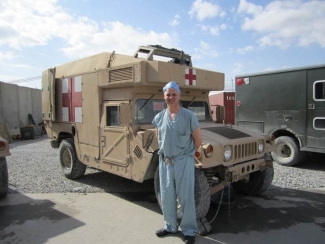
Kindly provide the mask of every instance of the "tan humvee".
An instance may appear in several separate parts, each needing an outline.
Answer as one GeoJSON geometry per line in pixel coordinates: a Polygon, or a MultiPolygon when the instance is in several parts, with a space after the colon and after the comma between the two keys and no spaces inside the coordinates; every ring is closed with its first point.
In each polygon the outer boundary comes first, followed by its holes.
{"type": "Polygon", "coordinates": [[[9,151],[9,145],[7,141],[5,140],[0,136],[0,198],[2,198],[6,196],[8,191],[8,183],[9,185],[8,171],[6,157],[11,155],[9,151]]]}
{"type": "Polygon", "coordinates": [[[269,154],[274,148],[274,143],[271,137],[230,125],[212,123],[208,96],[210,91],[220,91],[224,89],[224,74],[192,67],[191,57],[178,49],[169,49],[158,46],[140,46],[133,56],[129,56],[105,52],[44,71],[42,75],[42,108],[45,127],[53,148],[60,148],[60,161],[63,172],[67,178],[77,178],[83,175],[87,166],[106,171],[139,182],[154,178],[157,200],[160,205],[160,194],[158,174],[158,144],[152,120],[156,114],[166,108],[163,98],[162,87],[171,80],[179,84],[182,95],[181,100],[182,106],[193,111],[199,119],[204,143],[196,153],[196,205],[198,219],[203,218],[209,210],[211,195],[221,190],[229,184],[242,193],[255,195],[267,190],[273,179],[273,162],[269,154]]]}

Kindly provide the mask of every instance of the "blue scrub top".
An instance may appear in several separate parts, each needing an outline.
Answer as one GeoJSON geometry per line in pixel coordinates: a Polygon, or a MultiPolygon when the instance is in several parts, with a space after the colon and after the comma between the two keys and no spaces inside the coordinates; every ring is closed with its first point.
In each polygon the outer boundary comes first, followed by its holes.
{"type": "Polygon", "coordinates": [[[167,157],[175,157],[181,155],[194,155],[196,150],[195,149],[194,141],[191,134],[199,125],[198,119],[193,112],[185,108],[181,108],[177,114],[174,120],[171,120],[168,109],[163,110],[154,117],[152,123],[158,130],[159,139],[158,141],[159,145],[159,149],[158,153],[167,157]]]}

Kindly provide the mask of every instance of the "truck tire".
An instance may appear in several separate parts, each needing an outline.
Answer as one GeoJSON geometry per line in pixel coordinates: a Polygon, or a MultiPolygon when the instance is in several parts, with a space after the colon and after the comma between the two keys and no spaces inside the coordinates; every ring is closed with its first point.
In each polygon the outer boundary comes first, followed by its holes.
{"type": "Polygon", "coordinates": [[[236,191],[246,195],[258,195],[267,190],[270,186],[273,180],[274,175],[274,171],[273,167],[266,167],[266,169],[262,171],[257,171],[250,174],[250,177],[248,182],[242,181],[238,181],[231,184],[232,186],[236,191]]]}
{"type": "Polygon", "coordinates": [[[8,171],[6,159],[5,157],[1,157],[0,160],[0,198],[2,198],[6,196],[8,191],[8,183],[9,179],[8,175],[8,171]]]}
{"type": "Polygon", "coordinates": [[[61,142],[59,149],[59,159],[61,168],[66,178],[73,179],[79,178],[79,177],[83,176],[86,170],[86,165],[82,164],[77,157],[73,139],[71,138],[67,138],[61,142]]]}
{"type": "MultiPolygon", "coordinates": [[[[200,169],[195,168],[195,203],[197,220],[205,217],[210,207],[210,188],[207,179],[204,174],[204,172],[200,169]]],[[[154,185],[157,201],[161,209],[162,209],[161,200],[160,185],[159,178],[159,168],[158,166],[155,173],[154,184],[154,185]]],[[[178,204],[177,211],[178,219],[179,221],[182,217],[182,210],[180,205],[178,204]]]]}
{"type": "Polygon", "coordinates": [[[286,136],[281,136],[275,139],[275,150],[271,154],[276,163],[280,165],[287,166],[292,166],[297,164],[301,162],[305,157],[305,153],[300,151],[299,147],[295,141],[290,137],[286,136]]]}

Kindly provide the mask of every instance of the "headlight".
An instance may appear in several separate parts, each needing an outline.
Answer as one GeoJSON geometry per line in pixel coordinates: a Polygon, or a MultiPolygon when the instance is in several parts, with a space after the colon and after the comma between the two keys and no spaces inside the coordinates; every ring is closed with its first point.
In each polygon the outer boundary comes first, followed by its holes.
{"type": "Polygon", "coordinates": [[[231,159],[232,155],[232,147],[228,145],[229,146],[225,146],[224,149],[224,159],[225,161],[229,161],[231,159]]]}
{"type": "Polygon", "coordinates": [[[258,143],[258,153],[262,153],[264,150],[264,141],[263,140],[259,140],[258,143]]]}
{"type": "Polygon", "coordinates": [[[204,153],[207,158],[211,157],[213,154],[213,148],[211,144],[206,144],[202,146],[203,148],[204,153]]]}

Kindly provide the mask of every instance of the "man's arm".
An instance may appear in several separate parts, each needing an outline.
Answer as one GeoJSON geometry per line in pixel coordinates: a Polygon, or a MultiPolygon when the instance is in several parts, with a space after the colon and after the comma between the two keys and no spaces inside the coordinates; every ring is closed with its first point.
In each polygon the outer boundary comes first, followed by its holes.
{"type": "Polygon", "coordinates": [[[200,128],[199,126],[193,131],[192,136],[193,137],[196,150],[201,146],[202,142],[202,138],[200,128]]]}

